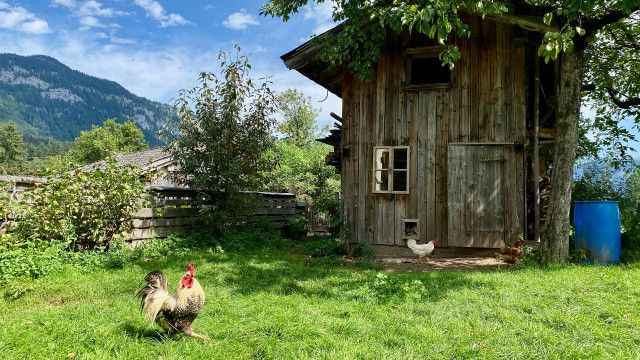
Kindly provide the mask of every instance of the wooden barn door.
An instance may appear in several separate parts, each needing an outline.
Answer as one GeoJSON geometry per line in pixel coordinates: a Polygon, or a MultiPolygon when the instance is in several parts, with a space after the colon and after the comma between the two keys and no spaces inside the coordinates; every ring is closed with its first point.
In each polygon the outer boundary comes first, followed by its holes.
{"type": "Polygon", "coordinates": [[[522,153],[515,150],[513,144],[484,144],[480,145],[456,143],[448,145],[448,246],[488,248],[498,248],[506,241],[522,232],[523,190],[521,169],[522,153]]]}

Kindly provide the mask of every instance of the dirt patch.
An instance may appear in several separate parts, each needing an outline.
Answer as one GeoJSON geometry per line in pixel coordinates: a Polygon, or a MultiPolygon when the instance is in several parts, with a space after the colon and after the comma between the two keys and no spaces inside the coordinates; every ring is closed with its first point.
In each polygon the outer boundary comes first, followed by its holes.
{"type": "Polygon", "coordinates": [[[483,271],[509,267],[504,262],[494,257],[451,257],[449,258],[434,258],[426,259],[421,262],[414,258],[383,258],[382,260],[385,264],[385,271],[396,272],[419,271],[483,271]]]}

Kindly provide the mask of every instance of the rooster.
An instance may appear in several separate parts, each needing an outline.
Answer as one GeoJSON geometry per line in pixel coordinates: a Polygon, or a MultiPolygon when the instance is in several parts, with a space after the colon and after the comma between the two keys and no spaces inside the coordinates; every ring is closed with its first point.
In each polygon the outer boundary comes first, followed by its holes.
{"type": "Polygon", "coordinates": [[[425,255],[430,255],[433,251],[438,240],[432,240],[426,244],[417,244],[415,239],[407,239],[407,245],[415,255],[417,255],[421,262],[425,255]]]}
{"type": "Polygon", "coordinates": [[[522,250],[523,240],[517,240],[512,248],[506,245],[502,246],[500,250],[501,252],[501,259],[505,262],[509,264],[515,264],[522,255],[522,250]]]}
{"type": "Polygon", "coordinates": [[[167,278],[161,271],[157,270],[152,271],[145,276],[145,280],[149,283],[137,292],[137,296],[141,297],[141,305],[145,320],[151,324],[156,323],[170,335],[177,332],[181,332],[188,336],[206,340],[207,337],[195,333],[191,327],[192,322],[194,321],[202,308],[205,300],[205,294],[201,286],[194,276],[195,270],[193,264],[187,264],[187,273],[183,277],[173,297],[167,292],[167,278]]]}

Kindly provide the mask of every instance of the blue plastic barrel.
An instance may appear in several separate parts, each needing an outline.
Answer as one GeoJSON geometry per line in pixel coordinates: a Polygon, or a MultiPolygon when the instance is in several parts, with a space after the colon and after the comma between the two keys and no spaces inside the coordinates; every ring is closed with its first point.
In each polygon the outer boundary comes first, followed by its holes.
{"type": "Polygon", "coordinates": [[[575,248],[584,250],[588,259],[594,262],[602,264],[618,263],[620,261],[621,249],[621,234],[620,215],[617,201],[576,201],[574,208],[574,216],[575,248]]]}

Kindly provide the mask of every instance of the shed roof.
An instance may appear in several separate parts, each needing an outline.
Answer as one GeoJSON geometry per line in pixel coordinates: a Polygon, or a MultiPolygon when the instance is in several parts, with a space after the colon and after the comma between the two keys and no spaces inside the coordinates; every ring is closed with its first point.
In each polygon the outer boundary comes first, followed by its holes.
{"type": "MultiPolygon", "coordinates": [[[[343,67],[327,63],[321,60],[318,55],[323,47],[318,40],[326,35],[338,33],[344,28],[342,23],[293,49],[280,57],[288,69],[297,71],[339,97],[343,96],[342,95],[343,67]]],[[[558,32],[557,27],[540,23],[533,18],[508,14],[502,14],[500,15],[486,15],[485,19],[521,27],[525,30],[532,32],[558,32]]]]}
{"type": "MultiPolygon", "coordinates": [[[[146,150],[118,155],[115,158],[117,166],[123,166],[132,165],[137,167],[144,173],[167,165],[173,163],[173,159],[169,153],[167,152],[165,148],[154,148],[146,150]]],[[[104,160],[99,161],[83,166],[83,168],[98,168],[104,164],[104,160]]]]}
{"type": "Polygon", "coordinates": [[[319,53],[322,47],[316,39],[320,38],[328,34],[334,34],[340,32],[343,27],[342,23],[339,25],[304,43],[292,50],[281,56],[281,58],[287,67],[292,70],[296,70],[306,77],[327,89],[338,97],[342,97],[342,78],[343,76],[342,67],[329,64],[319,59],[319,53]]]}

